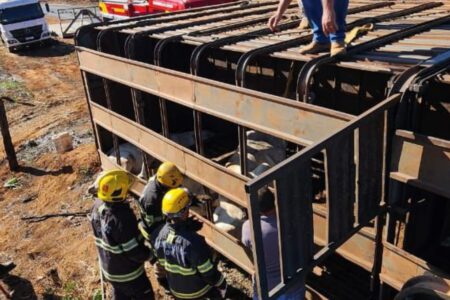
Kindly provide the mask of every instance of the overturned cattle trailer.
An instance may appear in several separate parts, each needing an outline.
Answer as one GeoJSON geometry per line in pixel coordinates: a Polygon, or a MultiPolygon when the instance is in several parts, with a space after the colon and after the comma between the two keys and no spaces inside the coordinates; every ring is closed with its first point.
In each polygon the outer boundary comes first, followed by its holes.
{"type": "MultiPolygon", "coordinates": [[[[272,34],[265,24],[276,8],[277,1],[244,1],[168,14],[152,15],[124,21],[91,25],[80,28],[76,35],[77,51],[102,166],[106,169],[120,167],[120,145],[130,143],[140,149],[145,170],[152,172],[157,161],[169,160],[177,164],[187,177],[202,187],[205,194],[224,197],[245,211],[251,221],[253,254],[250,258],[236,235],[217,228],[213,221],[210,201],[205,211],[192,211],[204,224],[201,232],[212,247],[247,272],[255,275],[257,291],[261,299],[274,299],[336,253],[371,273],[370,290],[382,299],[391,299],[400,289],[397,298],[449,297],[450,246],[450,103],[450,2],[408,1],[351,1],[346,29],[354,34],[346,55],[330,58],[328,54],[300,55],[297,50],[312,39],[310,31],[298,29],[300,19],[296,4],[289,7],[278,32],[272,34]],[[281,263],[281,283],[270,291],[267,286],[257,193],[267,185],[275,192],[281,263]],[[248,138],[250,132],[257,132],[284,142],[285,148],[284,159],[272,163],[264,172],[255,174],[248,138]],[[228,168],[227,161],[237,154],[239,170],[228,168]],[[175,137],[192,132],[192,143],[184,143],[175,137]]],[[[145,181],[136,177],[132,190],[138,194],[142,191],[145,181]]]]}

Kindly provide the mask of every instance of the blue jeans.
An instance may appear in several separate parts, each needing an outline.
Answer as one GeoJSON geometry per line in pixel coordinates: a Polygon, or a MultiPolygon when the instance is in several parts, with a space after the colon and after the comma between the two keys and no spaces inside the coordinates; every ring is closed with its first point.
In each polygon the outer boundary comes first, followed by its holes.
{"type": "Polygon", "coordinates": [[[310,25],[313,30],[313,40],[320,43],[339,42],[343,42],[345,38],[345,20],[347,13],[348,8],[349,0],[334,0],[334,7],[335,11],[336,21],[338,28],[334,34],[330,34],[329,37],[325,36],[322,29],[322,13],[323,15],[322,0],[301,0],[303,5],[304,12],[310,23],[310,25]]]}

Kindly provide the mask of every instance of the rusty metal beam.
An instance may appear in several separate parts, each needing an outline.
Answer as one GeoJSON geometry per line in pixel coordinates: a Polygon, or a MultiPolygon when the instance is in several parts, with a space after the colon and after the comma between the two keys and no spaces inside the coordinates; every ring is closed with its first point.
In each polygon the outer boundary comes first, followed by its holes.
{"type": "Polygon", "coordinates": [[[325,166],[326,174],[326,182],[327,206],[328,210],[327,217],[328,228],[327,233],[327,244],[346,237],[353,228],[355,219],[354,216],[355,186],[356,182],[355,177],[354,150],[354,133],[348,134],[350,135],[339,139],[333,145],[326,148],[326,162],[325,166]]]}
{"type": "Polygon", "coordinates": [[[384,248],[382,270],[380,277],[381,281],[386,283],[398,290],[400,290],[406,281],[414,277],[422,275],[437,276],[439,277],[450,286],[450,275],[445,273],[427,262],[389,243],[384,243],[384,248]]]}
{"type": "Polygon", "coordinates": [[[108,110],[100,105],[91,102],[92,113],[94,122],[109,131],[135,145],[150,155],[161,161],[170,161],[176,164],[188,177],[226,197],[242,207],[247,207],[246,196],[244,188],[247,178],[231,171],[205,158],[190,150],[185,148],[139,124],[108,110]]]}
{"type": "MultiPolygon", "coordinates": [[[[340,247],[338,248],[336,252],[348,260],[354,263],[368,271],[370,271],[372,267],[374,258],[375,246],[374,240],[375,238],[373,233],[370,228],[364,228],[348,240],[340,247]]],[[[327,242],[327,236],[326,232],[327,228],[326,212],[314,206],[314,214],[313,218],[314,230],[314,243],[320,246],[325,246],[327,242]]]]}
{"type": "Polygon", "coordinates": [[[294,170],[304,162],[304,161],[312,159],[314,156],[325,148],[333,146],[336,139],[344,136],[364,125],[367,124],[380,114],[385,112],[387,109],[396,105],[400,99],[400,95],[396,94],[386,99],[349,122],[344,128],[335,130],[328,136],[317,142],[313,145],[305,148],[289,158],[280,163],[268,171],[256,178],[249,181],[246,185],[246,190],[250,193],[273,181],[277,177],[284,173],[294,170]]]}
{"type": "Polygon", "coordinates": [[[284,139],[300,145],[309,145],[336,130],[344,127],[346,123],[355,118],[347,114],[302,103],[298,103],[284,98],[253,91],[190,75],[157,67],[151,65],[116,57],[84,48],[77,48],[80,64],[82,70],[102,77],[157,96],[228,121],[284,139]]]}
{"type": "MultiPolygon", "coordinates": [[[[190,212],[203,223],[203,226],[199,233],[206,238],[207,243],[224,256],[240,267],[249,274],[254,274],[254,269],[253,264],[251,260],[240,241],[236,238],[227,233],[222,231],[214,226],[214,224],[194,212],[190,212]]],[[[134,180],[130,190],[137,195],[141,194],[146,184],[143,180],[133,175],[134,180]]],[[[107,170],[120,168],[117,164],[113,163],[105,154],[99,151],[100,156],[103,169],[107,170]]]]}
{"type": "Polygon", "coordinates": [[[390,177],[398,181],[429,191],[450,199],[450,141],[422,135],[403,130],[397,130],[393,143],[393,156],[390,177]]]}

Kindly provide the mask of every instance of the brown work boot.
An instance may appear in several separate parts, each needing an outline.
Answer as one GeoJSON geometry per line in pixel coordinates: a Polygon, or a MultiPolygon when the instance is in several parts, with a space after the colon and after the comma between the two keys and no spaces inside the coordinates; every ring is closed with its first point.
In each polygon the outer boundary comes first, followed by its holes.
{"type": "Polygon", "coordinates": [[[339,41],[341,42],[333,42],[331,43],[330,54],[331,57],[342,54],[345,54],[346,52],[346,46],[344,41],[339,41]]]}
{"type": "Polygon", "coordinates": [[[305,46],[300,49],[299,53],[302,54],[312,54],[329,51],[330,44],[328,43],[320,43],[316,41],[312,41],[312,42],[305,46]]]}
{"type": "Polygon", "coordinates": [[[308,19],[304,16],[303,16],[298,28],[298,29],[302,30],[309,29],[310,27],[310,25],[308,19]]]}

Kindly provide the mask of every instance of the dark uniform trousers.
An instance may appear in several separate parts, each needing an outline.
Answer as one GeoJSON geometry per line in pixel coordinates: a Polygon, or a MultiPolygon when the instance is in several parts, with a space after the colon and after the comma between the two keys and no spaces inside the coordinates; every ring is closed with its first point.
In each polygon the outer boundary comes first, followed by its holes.
{"type": "Polygon", "coordinates": [[[106,203],[96,198],[91,215],[91,222],[101,265],[101,271],[105,280],[112,284],[113,300],[132,299],[138,300],[143,299],[150,300],[154,299],[153,290],[145,272],[144,265],[145,261],[149,258],[150,252],[148,248],[144,245],[142,237],[139,232],[136,218],[128,202],[112,203],[106,203]]]}
{"type": "Polygon", "coordinates": [[[154,299],[152,288],[148,278],[145,273],[136,279],[130,282],[117,283],[112,283],[112,292],[114,300],[127,300],[131,299],[138,300],[145,300],[154,299]]]}
{"type": "Polygon", "coordinates": [[[152,241],[153,249],[160,263],[165,269],[171,294],[177,299],[222,299],[219,290],[226,290],[226,285],[225,278],[217,269],[216,265],[212,262],[212,257],[210,249],[203,238],[190,228],[189,222],[184,222],[173,224],[167,223],[155,230],[152,236],[152,241]]]}

